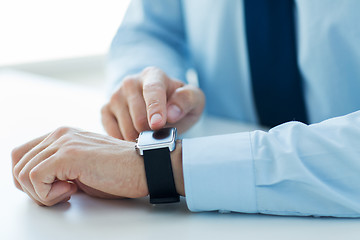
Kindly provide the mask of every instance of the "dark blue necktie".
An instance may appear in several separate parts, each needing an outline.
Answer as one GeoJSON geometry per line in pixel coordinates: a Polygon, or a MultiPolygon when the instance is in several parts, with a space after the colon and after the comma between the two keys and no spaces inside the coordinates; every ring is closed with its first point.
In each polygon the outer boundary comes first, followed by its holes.
{"type": "Polygon", "coordinates": [[[250,69],[254,98],[257,111],[260,123],[265,126],[272,127],[288,121],[295,120],[307,123],[307,117],[305,107],[300,74],[297,63],[295,37],[294,16],[294,5],[293,0],[244,0],[247,39],[250,69]]]}

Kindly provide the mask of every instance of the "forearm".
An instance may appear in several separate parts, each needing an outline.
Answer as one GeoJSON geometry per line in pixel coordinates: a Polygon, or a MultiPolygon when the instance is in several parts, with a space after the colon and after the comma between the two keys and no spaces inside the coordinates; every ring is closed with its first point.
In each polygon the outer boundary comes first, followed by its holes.
{"type": "Polygon", "coordinates": [[[282,215],[309,215],[347,217],[360,217],[359,197],[360,193],[357,183],[360,182],[360,154],[358,150],[358,140],[360,136],[360,111],[342,117],[330,119],[321,123],[308,126],[297,122],[290,122],[274,128],[268,132],[258,131],[183,140],[183,164],[187,203],[191,211],[206,211],[221,210],[282,215]]]}
{"type": "Polygon", "coordinates": [[[269,131],[269,133],[253,132],[251,136],[254,166],[256,170],[256,186],[258,210],[263,213],[286,215],[311,215],[345,217],[360,217],[360,207],[359,200],[360,192],[357,184],[360,180],[360,167],[359,163],[360,155],[358,148],[358,140],[360,136],[360,111],[348,115],[327,120],[317,124],[307,125],[294,122],[284,124],[269,131]]]}

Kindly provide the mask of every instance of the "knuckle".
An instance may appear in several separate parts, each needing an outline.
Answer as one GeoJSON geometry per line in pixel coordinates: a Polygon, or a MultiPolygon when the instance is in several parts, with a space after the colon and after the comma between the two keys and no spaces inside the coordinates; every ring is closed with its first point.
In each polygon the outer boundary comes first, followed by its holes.
{"type": "Polygon", "coordinates": [[[117,91],[111,96],[110,100],[109,104],[110,102],[110,105],[113,105],[118,103],[123,98],[122,95],[123,95],[121,89],[117,91]]]}
{"type": "Polygon", "coordinates": [[[63,158],[67,159],[69,157],[78,156],[80,150],[73,141],[68,141],[60,150],[61,155],[66,156],[63,158]]]}
{"type": "Polygon", "coordinates": [[[25,183],[28,179],[29,176],[27,172],[23,170],[21,170],[18,176],[18,181],[22,183],[25,183]]]}
{"type": "Polygon", "coordinates": [[[127,99],[128,103],[136,103],[134,104],[135,106],[139,104],[140,101],[142,101],[141,97],[140,99],[138,95],[134,94],[131,94],[127,96],[127,99]]]}
{"type": "Polygon", "coordinates": [[[101,116],[107,115],[109,111],[109,107],[107,103],[106,105],[104,105],[101,109],[101,116]]]}
{"type": "Polygon", "coordinates": [[[73,141],[73,135],[70,133],[66,133],[62,135],[59,139],[60,144],[63,145],[68,146],[66,145],[71,145],[73,141]]]}
{"type": "Polygon", "coordinates": [[[64,126],[62,126],[58,128],[53,132],[53,135],[57,138],[59,138],[68,133],[72,130],[70,127],[64,126]]]}
{"type": "Polygon", "coordinates": [[[160,69],[154,66],[149,66],[145,68],[144,68],[141,73],[141,76],[145,76],[149,74],[150,73],[163,73],[160,69]]]}
{"type": "Polygon", "coordinates": [[[132,87],[136,86],[137,82],[137,79],[132,76],[128,76],[124,78],[122,82],[122,88],[128,89],[130,88],[134,88],[132,87]]]}
{"type": "Polygon", "coordinates": [[[67,157],[71,156],[76,153],[81,145],[81,141],[80,143],[76,138],[76,135],[74,135],[70,133],[69,133],[62,136],[59,139],[58,145],[60,146],[58,151],[61,155],[59,156],[63,156],[65,155],[67,157]]]}
{"type": "Polygon", "coordinates": [[[160,108],[161,104],[160,100],[156,99],[157,100],[152,100],[147,103],[147,107],[148,111],[153,111],[151,110],[156,109],[160,108]]]}
{"type": "Polygon", "coordinates": [[[22,167],[21,169],[19,165],[15,165],[15,167],[13,169],[13,175],[17,177],[18,178],[20,173],[22,169],[22,167]]]}
{"type": "Polygon", "coordinates": [[[160,91],[164,91],[165,93],[165,88],[164,84],[160,81],[152,81],[150,82],[145,82],[143,86],[143,92],[149,92],[160,91]]]}
{"type": "Polygon", "coordinates": [[[179,91],[180,98],[182,98],[185,102],[189,103],[193,103],[194,101],[194,95],[193,91],[191,91],[187,89],[188,90],[179,91]]]}
{"type": "Polygon", "coordinates": [[[104,106],[101,110],[101,120],[103,127],[104,125],[105,130],[108,130],[106,129],[109,124],[110,118],[109,118],[111,115],[112,114],[106,106],[104,106]]]}
{"type": "Polygon", "coordinates": [[[200,103],[204,102],[205,96],[203,92],[197,87],[193,86],[187,86],[187,87],[183,89],[180,93],[184,95],[183,98],[192,104],[196,103],[200,103]]]}
{"type": "Polygon", "coordinates": [[[33,181],[38,179],[39,175],[39,170],[38,172],[37,168],[32,169],[29,173],[29,178],[33,181]]]}
{"type": "Polygon", "coordinates": [[[21,147],[17,147],[13,149],[11,153],[11,156],[13,165],[15,165],[21,157],[21,150],[20,152],[21,147]]]}

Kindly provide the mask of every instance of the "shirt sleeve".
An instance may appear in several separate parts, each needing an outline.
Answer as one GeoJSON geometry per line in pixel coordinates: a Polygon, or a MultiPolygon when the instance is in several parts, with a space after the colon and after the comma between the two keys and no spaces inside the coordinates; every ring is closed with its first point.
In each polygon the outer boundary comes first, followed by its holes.
{"type": "Polygon", "coordinates": [[[210,211],[215,210],[282,215],[303,215],[346,217],[360,217],[360,110],[348,115],[327,120],[317,124],[307,125],[297,122],[288,122],[272,129],[268,132],[258,131],[183,140],[183,160],[185,189],[188,207],[192,211],[210,211]]]}
{"type": "Polygon", "coordinates": [[[130,5],[119,29],[111,44],[108,58],[107,71],[107,75],[113,86],[116,85],[127,75],[139,73],[145,68],[150,66],[154,66],[159,68],[165,72],[171,77],[184,81],[187,68],[187,53],[183,25],[182,8],[179,0],[167,0],[169,1],[155,0],[150,1],[142,0],[133,0],[130,5]]]}

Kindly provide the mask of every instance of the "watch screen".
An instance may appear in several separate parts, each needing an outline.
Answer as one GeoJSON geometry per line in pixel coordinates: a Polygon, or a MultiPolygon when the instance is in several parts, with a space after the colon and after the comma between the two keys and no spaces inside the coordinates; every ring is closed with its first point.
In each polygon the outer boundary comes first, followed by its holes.
{"type": "Polygon", "coordinates": [[[169,138],[171,138],[171,130],[173,129],[169,128],[164,128],[153,132],[153,134],[152,134],[154,139],[158,139],[159,140],[169,138]]]}
{"type": "Polygon", "coordinates": [[[140,136],[138,144],[144,146],[144,145],[155,144],[171,142],[173,139],[174,135],[173,131],[175,131],[171,128],[164,128],[157,131],[151,132],[153,131],[146,131],[141,133],[141,138],[140,136]]]}

